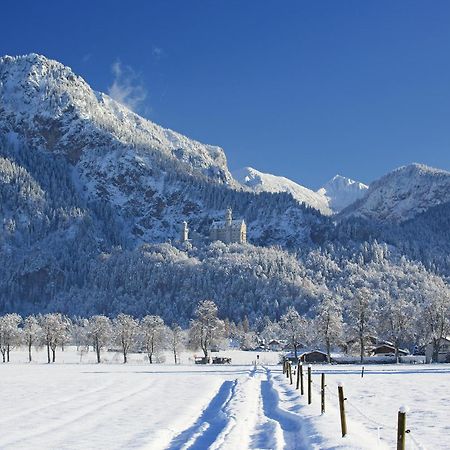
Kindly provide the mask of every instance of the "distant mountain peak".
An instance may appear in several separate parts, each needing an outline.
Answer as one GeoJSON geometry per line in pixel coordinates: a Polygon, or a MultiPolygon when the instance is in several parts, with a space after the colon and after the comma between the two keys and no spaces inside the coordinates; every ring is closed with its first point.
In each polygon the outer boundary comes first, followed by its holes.
{"type": "Polygon", "coordinates": [[[367,190],[367,186],[363,184],[340,175],[335,176],[322,188],[316,192],[305,187],[285,177],[270,174],[261,172],[251,167],[246,167],[232,173],[233,177],[241,184],[257,192],[288,192],[297,200],[317,209],[327,215],[338,212],[363,196],[367,190]]]}
{"type": "Polygon", "coordinates": [[[291,194],[296,200],[314,208],[320,211],[324,214],[331,214],[331,210],[328,206],[327,200],[321,195],[287,178],[266,173],[261,172],[251,167],[246,167],[232,172],[232,175],[238,182],[256,192],[286,192],[291,194]]]}
{"type": "Polygon", "coordinates": [[[338,174],[336,175],[330,180],[320,189],[317,192],[327,198],[330,207],[334,212],[338,212],[364,196],[369,186],[338,174]]]}
{"type": "Polygon", "coordinates": [[[440,169],[433,168],[423,164],[414,163],[395,169],[372,183],[365,197],[342,212],[344,216],[361,216],[379,221],[401,222],[412,218],[430,208],[450,201],[450,172],[440,169]]]}

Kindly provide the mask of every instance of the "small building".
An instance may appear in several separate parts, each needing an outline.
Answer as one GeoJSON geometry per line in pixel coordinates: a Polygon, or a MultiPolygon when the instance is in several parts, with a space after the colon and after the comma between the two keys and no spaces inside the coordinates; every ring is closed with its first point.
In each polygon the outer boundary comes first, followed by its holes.
{"type": "Polygon", "coordinates": [[[228,208],[225,216],[225,220],[221,221],[216,221],[212,223],[210,230],[210,241],[221,241],[227,244],[234,243],[238,243],[243,244],[247,242],[246,229],[246,224],[243,219],[233,220],[232,216],[232,212],[231,208],[228,208]]]}
{"type": "Polygon", "coordinates": [[[272,339],[267,345],[268,349],[271,351],[280,351],[284,349],[285,347],[285,343],[281,341],[274,339],[272,339]]]}
{"type": "Polygon", "coordinates": [[[328,358],[326,353],[319,350],[314,350],[312,351],[308,351],[301,354],[299,356],[300,361],[308,363],[326,363],[328,362],[328,358]]]}
{"type": "MultiPolygon", "coordinates": [[[[371,350],[371,356],[395,356],[395,347],[392,345],[388,343],[384,343],[375,347],[371,350]]],[[[405,356],[409,354],[409,350],[399,349],[398,352],[400,356],[405,356]]]]}
{"type": "Polygon", "coordinates": [[[433,354],[434,348],[432,342],[427,345],[425,351],[426,361],[427,363],[434,362],[443,363],[450,362],[450,336],[441,339],[439,348],[437,354],[437,360],[433,361],[433,354]]]}

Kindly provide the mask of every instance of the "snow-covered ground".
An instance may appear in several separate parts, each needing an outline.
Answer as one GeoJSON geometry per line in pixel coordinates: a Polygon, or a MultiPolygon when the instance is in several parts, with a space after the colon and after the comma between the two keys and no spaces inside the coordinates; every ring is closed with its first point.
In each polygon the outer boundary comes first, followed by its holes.
{"type": "Polygon", "coordinates": [[[259,448],[340,449],[347,448],[356,449],[395,448],[397,410],[400,405],[408,406],[407,426],[411,431],[407,439],[407,448],[448,449],[450,400],[448,393],[450,382],[450,365],[391,365],[367,366],[362,379],[359,366],[313,366],[313,403],[308,406],[306,396],[302,398],[281,372],[277,353],[260,353],[260,365],[254,367],[255,353],[234,351],[219,353],[231,356],[236,365],[224,366],[201,366],[192,364],[192,355],[182,354],[182,365],[176,366],[170,363],[149,365],[142,354],[131,355],[129,365],[120,364],[120,355],[104,353],[106,363],[96,365],[92,351],[83,357],[83,363],[79,364],[80,356],[73,348],[57,353],[57,364],[43,364],[45,352],[38,352],[35,363],[27,364],[25,352],[13,352],[11,364],[0,365],[2,389],[0,423],[0,448],[49,448],[53,449],[96,448],[202,449],[211,448],[234,449],[259,448]],[[345,391],[349,434],[345,439],[341,438],[336,394],[338,381],[343,381],[345,391]],[[320,372],[325,372],[327,385],[326,414],[320,415],[320,372]]]}

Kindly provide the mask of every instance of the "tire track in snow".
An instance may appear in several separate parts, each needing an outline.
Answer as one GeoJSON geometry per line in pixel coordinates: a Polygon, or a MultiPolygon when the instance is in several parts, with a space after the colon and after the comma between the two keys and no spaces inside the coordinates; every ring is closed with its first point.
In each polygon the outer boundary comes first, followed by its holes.
{"type": "Polygon", "coordinates": [[[235,394],[235,391],[238,380],[223,382],[217,393],[193,425],[179,434],[173,439],[168,448],[169,450],[194,449],[203,450],[209,447],[215,442],[217,438],[227,425],[229,419],[224,411],[235,394]]]}
{"type": "Polygon", "coordinates": [[[269,419],[277,424],[281,428],[284,444],[280,446],[292,449],[310,449],[309,443],[304,434],[302,429],[301,418],[300,416],[281,407],[279,393],[274,386],[270,370],[265,368],[266,380],[261,380],[261,393],[264,415],[269,419]]]}
{"type": "Polygon", "coordinates": [[[266,378],[266,374],[263,368],[258,367],[251,372],[249,377],[238,384],[235,397],[229,403],[226,412],[229,417],[229,424],[219,436],[214,444],[211,448],[219,448],[225,450],[232,450],[248,448],[251,449],[281,449],[284,445],[283,433],[279,424],[274,420],[265,416],[263,409],[263,403],[261,391],[261,386],[262,380],[266,378]]]}

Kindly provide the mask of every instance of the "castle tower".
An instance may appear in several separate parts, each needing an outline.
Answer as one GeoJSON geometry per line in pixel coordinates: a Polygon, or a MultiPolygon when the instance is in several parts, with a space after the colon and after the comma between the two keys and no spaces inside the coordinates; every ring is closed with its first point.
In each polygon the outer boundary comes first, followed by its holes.
{"type": "Polygon", "coordinates": [[[229,207],[226,212],[225,219],[227,225],[230,226],[231,226],[232,222],[232,209],[229,207]]]}
{"type": "Polygon", "coordinates": [[[181,237],[180,239],[181,243],[184,243],[188,241],[189,237],[189,230],[188,225],[186,221],[183,221],[182,224],[181,237]]]}

